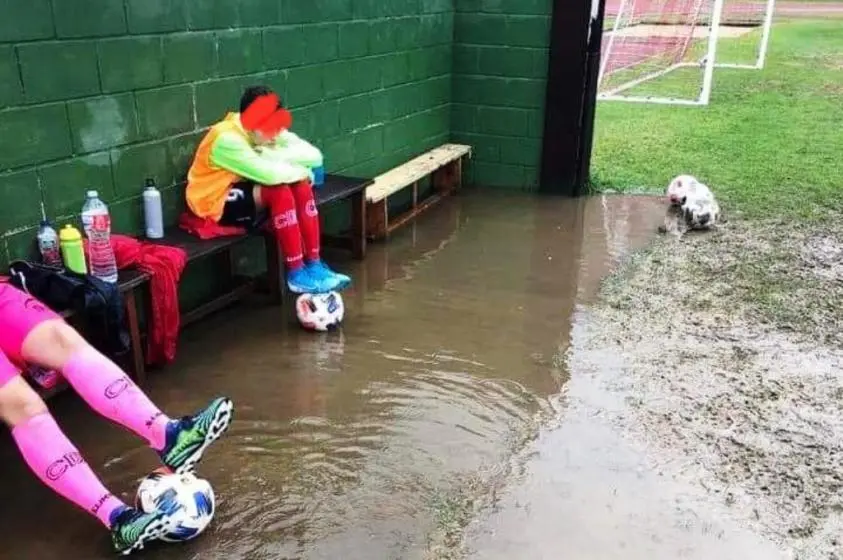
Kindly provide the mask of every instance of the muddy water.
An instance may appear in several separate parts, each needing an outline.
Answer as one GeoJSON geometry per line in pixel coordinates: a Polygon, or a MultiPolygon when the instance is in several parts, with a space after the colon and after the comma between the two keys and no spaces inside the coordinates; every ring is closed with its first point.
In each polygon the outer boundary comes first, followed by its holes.
{"type": "MultiPolygon", "coordinates": [[[[374,245],[364,263],[346,263],[357,282],[346,294],[346,323],[342,332],[323,336],[304,333],[294,326],[290,313],[252,303],[221,313],[184,333],[177,363],[152,377],[147,391],[166,410],[176,415],[196,409],[214,394],[228,394],[238,404],[235,425],[201,465],[201,474],[214,484],[219,507],[212,528],[194,543],[150,552],[148,558],[342,558],[346,559],[423,558],[465,513],[454,496],[487,492],[494,481],[509,478],[517,458],[546,421],[557,416],[570,375],[564,357],[583,304],[595,295],[601,277],[626,253],[649,242],[662,210],[652,199],[611,197],[576,201],[515,195],[469,194],[455,198],[395,236],[387,245],[374,245]]],[[[0,558],[111,558],[105,533],[95,522],[54,497],[29,475],[6,436],[0,444],[0,526],[3,537],[0,558]]],[[[138,477],[156,466],[153,455],[130,435],[97,418],[72,396],[58,399],[53,407],[63,426],[111,488],[130,499],[138,477]]],[[[597,458],[609,457],[616,443],[585,422],[566,432],[560,446],[604,449],[597,458]]],[[[561,461],[558,466],[576,479],[591,466],[561,461]]],[[[600,473],[611,473],[611,461],[598,467],[600,473]]]]}

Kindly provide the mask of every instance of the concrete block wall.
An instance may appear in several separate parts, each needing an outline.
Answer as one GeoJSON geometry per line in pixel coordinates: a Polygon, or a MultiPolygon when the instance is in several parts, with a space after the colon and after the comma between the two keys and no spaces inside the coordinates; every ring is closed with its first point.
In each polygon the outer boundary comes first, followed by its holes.
{"type": "Polygon", "coordinates": [[[474,146],[474,157],[469,169],[470,181],[482,186],[535,189],[538,183],[543,131],[544,107],[552,0],[455,0],[455,19],[452,109],[452,140],[474,146]]]}
{"type": "Polygon", "coordinates": [[[28,0],[0,3],[0,264],[30,253],[43,204],[58,225],[76,219],[87,189],[96,189],[110,205],[116,232],[138,234],[142,225],[140,196],[146,177],[153,177],[164,191],[166,217],[172,223],[182,207],[182,186],[192,154],[205,128],[236,107],[243,86],[266,82],[280,92],[294,113],[294,130],[323,148],[329,172],[374,175],[450,138],[454,15],[452,0],[28,0]]]}

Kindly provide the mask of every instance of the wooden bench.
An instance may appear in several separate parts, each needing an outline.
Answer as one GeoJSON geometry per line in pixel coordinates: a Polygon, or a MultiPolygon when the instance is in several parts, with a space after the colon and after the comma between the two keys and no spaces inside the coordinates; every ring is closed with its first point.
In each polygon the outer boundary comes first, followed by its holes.
{"type": "MultiPolygon", "coordinates": [[[[231,249],[252,236],[230,236],[207,240],[202,240],[174,227],[158,243],[182,248],[186,251],[188,263],[210,256],[222,254],[226,256],[223,272],[232,287],[230,291],[182,315],[182,324],[188,325],[240,299],[255,290],[259,281],[235,277],[231,257],[231,249]]],[[[364,196],[366,188],[373,180],[335,175],[327,175],[324,184],[314,190],[317,207],[338,201],[349,200],[351,207],[351,225],[345,236],[339,238],[324,236],[323,243],[349,249],[355,259],[363,259],[366,253],[365,220],[366,205],[364,196]]],[[[273,302],[281,303],[286,285],[283,263],[277,241],[271,233],[261,232],[264,239],[267,265],[267,289],[273,302]]]]}
{"type": "MultiPolygon", "coordinates": [[[[157,244],[179,247],[185,250],[188,263],[215,256],[222,257],[223,273],[229,289],[224,293],[194,309],[181,314],[181,326],[186,326],[255,292],[261,282],[257,279],[237,276],[234,272],[231,250],[253,236],[247,235],[222,237],[204,240],[189,234],[176,227],[168,230],[164,238],[152,241],[157,244]]],[[[365,233],[366,213],[365,189],[372,184],[372,180],[327,174],[324,184],[314,189],[317,207],[334,202],[349,200],[351,207],[351,226],[344,237],[326,237],[327,244],[349,249],[355,259],[364,259],[366,251],[366,237],[365,233]]],[[[131,340],[130,364],[124,364],[139,384],[143,384],[146,378],[144,336],[140,329],[138,311],[138,291],[148,285],[149,276],[139,270],[129,269],[120,272],[118,283],[124,298],[127,324],[131,340]]],[[[278,244],[272,235],[263,233],[267,262],[266,287],[272,301],[277,304],[283,301],[285,276],[278,244]]],[[[42,397],[47,398],[67,388],[66,383],[62,382],[51,390],[41,390],[42,397]]],[[[71,311],[63,315],[69,319],[74,315],[71,311]]]]}
{"type": "MultiPolygon", "coordinates": [[[[181,319],[182,326],[187,326],[255,292],[261,284],[260,279],[239,276],[235,274],[231,251],[253,235],[229,236],[203,240],[176,227],[167,231],[165,237],[155,243],[183,248],[187,255],[187,263],[211,257],[222,257],[222,273],[229,288],[226,292],[203,304],[182,314],[181,319]]],[[[327,175],[324,184],[314,189],[317,207],[348,199],[351,206],[351,226],[345,236],[338,238],[326,238],[327,244],[340,246],[350,250],[355,259],[364,259],[366,250],[366,240],[364,227],[366,209],[364,196],[366,188],[373,180],[335,175],[327,175]]],[[[272,233],[261,231],[259,235],[263,237],[267,264],[266,289],[273,303],[282,303],[286,284],[283,263],[277,241],[272,233]]]]}
{"type": "Polygon", "coordinates": [[[369,239],[384,239],[393,231],[402,226],[458,189],[462,183],[463,158],[471,156],[471,146],[456,144],[444,144],[378,176],[366,190],[367,210],[366,234],[369,239]],[[389,197],[412,186],[412,203],[408,209],[391,217],[389,210],[389,197]],[[419,201],[419,182],[428,176],[432,176],[433,192],[428,196],[419,201]]]}

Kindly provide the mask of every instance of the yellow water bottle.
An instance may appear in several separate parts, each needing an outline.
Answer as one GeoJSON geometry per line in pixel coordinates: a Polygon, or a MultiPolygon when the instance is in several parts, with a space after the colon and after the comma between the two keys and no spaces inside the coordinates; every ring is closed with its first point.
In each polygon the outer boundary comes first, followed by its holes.
{"type": "Polygon", "coordinates": [[[73,226],[68,224],[60,231],[60,243],[62,255],[66,268],[79,274],[87,274],[87,269],[83,243],[81,234],[78,229],[73,226]]]}

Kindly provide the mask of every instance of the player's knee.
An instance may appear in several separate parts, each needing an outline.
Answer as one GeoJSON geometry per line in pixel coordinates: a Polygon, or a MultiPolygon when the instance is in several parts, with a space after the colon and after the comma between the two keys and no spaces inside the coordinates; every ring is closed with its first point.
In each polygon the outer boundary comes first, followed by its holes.
{"type": "Polygon", "coordinates": [[[46,404],[22,377],[18,376],[0,388],[0,417],[9,427],[13,427],[29,419],[47,412],[46,404]]]}
{"type": "Polygon", "coordinates": [[[88,346],[87,341],[74,329],[62,320],[52,320],[43,323],[34,329],[26,339],[22,350],[23,356],[27,361],[52,369],[61,369],[75,353],[88,346]]]}
{"type": "Polygon", "coordinates": [[[73,328],[63,321],[51,321],[49,325],[48,337],[51,344],[66,353],[71,354],[88,345],[84,338],[73,328]]]}
{"type": "Polygon", "coordinates": [[[262,199],[265,206],[269,208],[271,214],[275,219],[295,209],[295,199],[289,187],[284,186],[282,187],[275,187],[264,189],[262,195],[262,199]]]}

